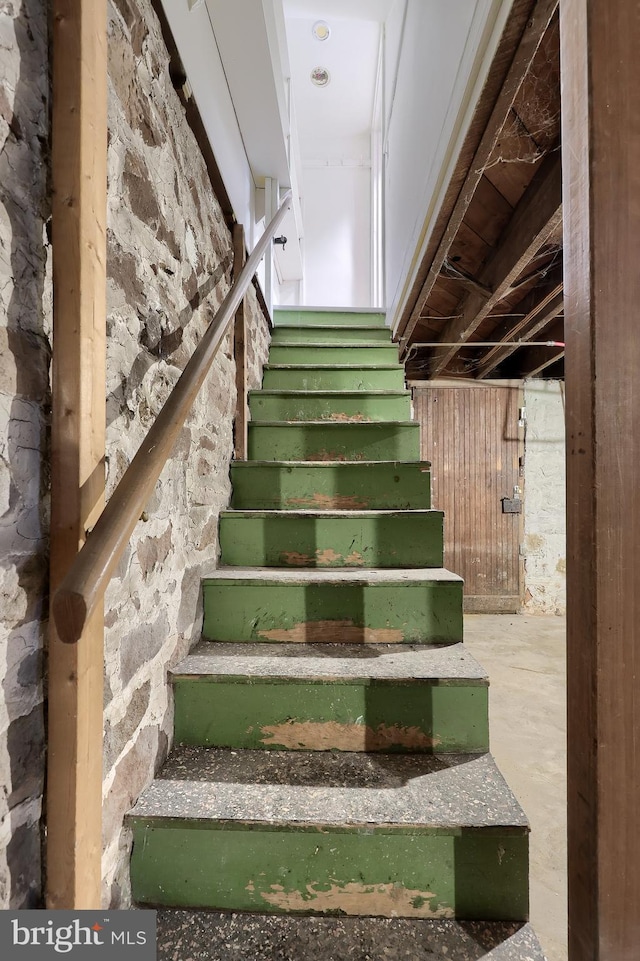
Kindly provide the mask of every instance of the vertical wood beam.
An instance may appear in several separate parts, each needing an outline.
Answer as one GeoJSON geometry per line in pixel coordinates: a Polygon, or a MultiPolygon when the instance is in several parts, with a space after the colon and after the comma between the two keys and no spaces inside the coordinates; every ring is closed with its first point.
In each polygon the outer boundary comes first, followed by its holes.
{"type": "Polygon", "coordinates": [[[640,56],[640,6],[636,0],[561,0],[562,130],[564,169],[565,307],[568,505],[568,777],[569,961],[636,961],[640,943],[640,686],[640,592],[638,588],[637,555],[640,538],[640,496],[637,477],[640,454],[640,369],[638,239],[640,235],[640,56]]]}
{"type": "MultiPolygon", "coordinates": [[[[52,405],[51,554],[50,588],[53,593],[104,506],[105,401],[107,65],[107,0],[54,0],[52,25],[53,59],[52,167],[53,193],[53,264],[54,308],[52,405]]],[[[103,696],[103,610],[99,610],[90,620],[77,644],[62,644],[51,621],[49,643],[47,814],[47,903],[50,908],[98,908],[101,902],[101,839],[103,696]]]]}
{"type": "MultiPolygon", "coordinates": [[[[236,388],[237,394],[234,427],[234,451],[236,460],[246,460],[248,453],[248,428],[247,383],[246,333],[246,321],[245,302],[243,298],[235,314],[234,339],[234,353],[236,369],[236,388]]],[[[245,238],[243,225],[235,224],[233,228],[233,280],[236,281],[241,272],[245,262],[245,238]]]]}

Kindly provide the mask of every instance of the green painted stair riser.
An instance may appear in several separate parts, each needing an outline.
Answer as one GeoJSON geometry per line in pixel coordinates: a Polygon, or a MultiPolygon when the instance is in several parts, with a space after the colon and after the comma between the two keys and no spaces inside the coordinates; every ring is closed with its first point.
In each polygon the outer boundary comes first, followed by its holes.
{"type": "Polygon", "coordinates": [[[354,344],[372,343],[391,344],[391,336],[389,328],[384,327],[346,326],[316,326],[303,327],[289,326],[278,326],[273,329],[271,344],[290,343],[307,344],[311,343],[342,344],[354,344]]]}
{"type": "Polygon", "coordinates": [[[353,346],[347,345],[336,346],[326,345],[272,345],[269,354],[269,363],[279,365],[317,364],[322,365],[352,365],[356,367],[375,367],[381,365],[398,363],[398,350],[396,346],[380,344],[372,346],[364,345],[353,346]]]}
{"type": "Polygon", "coordinates": [[[224,580],[211,577],[203,582],[204,610],[203,638],[213,640],[236,641],[385,643],[449,643],[462,640],[462,581],[430,581],[420,584],[289,583],[285,584],[224,580]]]}
{"type": "Polygon", "coordinates": [[[418,460],[420,455],[420,425],[414,422],[348,423],[331,422],[309,423],[291,423],[249,423],[248,457],[253,460],[310,461],[377,461],[418,460]]]}
{"type": "Polygon", "coordinates": [[[505,829],[486,831],[455,829],[433,833],[416,829],[402,830],[313,827],[302,830],[293,825],[270,831],[250,825],[204,824],[197,822],[163,823],[134,819],[134,839],[131,872],[133,896],[138,903],[286,913],[363,915],[418,918],[455,916],[471,920],[526,920],[528,913],[527,870],[528,837],[505,829]]]}
{"type": "Polygon", "coordinates": [[[174,678],[175,702],[175,741],[180,744],[256,749],[430,753],[480,753],[488,750],[488,689],[485,682],[445,683],[428,680],[412,683],[387,682],[319,683],[292,679],[183,677],[174,678]]]}
{"type": "Polygon", "coordinates": [[[398,365],[374,368],[342,368],[335,366],[320,367],[316,366],[294,366],[266,365],[263,372],[263,388],[271,390],[341,390],[350,391],[361,390],[365,391],[376,390],[403,390],[405,386],[404,377],[404,368],[398,365]]]}
{"type": "Polygon", "coordinates": [[[427,462],[403,463],[326,463],[314,465],[305,463],[293,464],[237,462],[231,465],[232,493],[231,506],[236,509],[284,509],[288,510],[317,509],[357,510],[376,509],[428,509],[431,503],[430,466],[427,462]]]}
{"type": "Polygon", "coordinates": [[[233,566],[306,567],[390,567],[423,568],[443,566],[443,513],[435,511],[417,512],[393,512],[364,515],[297,514],[287,513],[243,513],[225,512],[220,519],[221,562],[233,566]]]}
{"type": "Polygon", "coordinates": [[[248,396],[252,422],[269,421],[303,421],[326,420],[340,422],[399,421],[411,419],[411,401],[409,392],[395,393],[371,393],[359,392],[352,394],[337,392],[278,392],[254,391],[248,396]]]}
{"type": "Polygon", "coordinates": [[[282,325],[309,326],[372,326],[385,327],[385,315],[379,312],[326,310],[280,310],[276,308],[274,312],[274,322],[276,326],[282,325]]]}

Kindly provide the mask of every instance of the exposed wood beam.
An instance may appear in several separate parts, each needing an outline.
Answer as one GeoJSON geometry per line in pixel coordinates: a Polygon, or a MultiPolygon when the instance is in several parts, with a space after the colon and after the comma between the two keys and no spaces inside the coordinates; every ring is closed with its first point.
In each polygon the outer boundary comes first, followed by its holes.
{"type": "MultiPolygon", "coordinates": [[[[524,341],[531,340],[542,330],[562,311],[564,301],[562,284],[550,292],[518,322],[507,330],[503,335],[496,339],[503,341],[512,341],[519,339],[524,341]]],[[[518,347],[506,346],[492,348],[487,354],[478,367],[476,375],[478,379],[484,378],[515,351],[518,347]]]]}
{"type": "Polygon", "coordinates": [[[640,4],[635,0],[563,0],[561,7],[562,128],[564,163],[566,399],[567,433],[568,821],[569,961],[634,961],[638,956],[640,924],[640,695],[640,596],[637,562],[640,539],[640,491],[637,480],[640,457],[640,346],[637,317],[640,292],[637,249],[640,232],[640,56],[640,4]]]}
{"type": "Polygon", "coordinates": [[[440,241],[430,263],[427,275],[416,297],[411,299],[411,305],[401,319],[398,329],[401,334],[401,356],[403,356],[408,342],[426,304],[469,206],[488,162],[509,116],[521,85],[531,66],[541,42],[558,5],[558,0],[539,0],[534,4],[503,84],[452,210],[440,241]]]}
{"type": "MultiPolygon", "coordinates": [[[[509,366],[509,373],[514,376],[517,367],[517,373],[523,377],[533,377],[562,358],[565,352],[564,348],[540,347],[529,346],[520,350],[509,366]]],[[[555,341],[564,341],[564,322],[561,318],[548,328],[548,339],[555,341]]]]}
{"type": "MultiPolygon", "coordinates": [[[[52,147],[53,213],[53,282],[54,300],[52,410],[50,585],[53,594],[102,509],[104,494],[106,327],[106,169],[107,147],[107,0],[54,0],[52,20],[53,68],[52,147]]],[[[99,608],[89,621],[77,645],[62,643],[51,618],[48,654],[47,879],[47,905],[53,909],[97,909],[101,905],[103,681],[103,611],[99,608]]]]}
{"type": "Polygon", "coordinates": [[[451,281],[465,285],[473,289],[482,296],[487,298],[491,296],[492,291],[480,283],[472,276],[468,274],[454,264],[445,259],[440,275],[451,281]]]}
{"type": "MultiPolygon", "coordinates": [[[[539,363],[530,370],[525,373],[523,371],[523,377],[530,378],[536,377],[546,369],[561,360],[565,355],[565,350],[554,352],[549,348],[551,352],[545,361],[541,356],[539,363]]],[[[530,348],[542,352],[543,348],[530,348]]]]}
{"type": "MultiPolygon", "coordinates": [[[[526,266],[556,230],[562,219],[561,182],[561,155],[557,151],[546,158],[514,212],[513,216],[500,241],[480,273],[478,280],[494,292],[489,299],[472,292],[462,300],[460,316],[447,324],[440,338],[444,343],[458,342],[462,345],[505,296],[526,266]]],[[[433,379],[446,367],[457,351],[457,347],[435,348],[430,362],[429,375],[433,379]]]]}

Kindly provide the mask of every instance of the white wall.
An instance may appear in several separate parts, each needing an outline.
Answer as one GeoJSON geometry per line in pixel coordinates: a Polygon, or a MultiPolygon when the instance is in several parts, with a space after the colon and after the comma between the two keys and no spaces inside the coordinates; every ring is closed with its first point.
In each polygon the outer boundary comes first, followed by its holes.
{"type": "Polygon", "coordinates": [[[380,49],[380,24],[376,18],[386,10],[386,3],[380,4],[363,19],[355,18],[367,14],[367,4],[341,4],[333,6],[332,15],[310,0],[305,3],[288,2],[284,9],[290,12],[286,22],[295,109],[302,167],[301,186],[304,233],[304,265],[301,303],[308,306],[369,307],[373,299],[371,225],[371,131],[380,49]],[[324,44],[313,38],[311,26],[322,15],[330,22],[331,36],[324,44]],[[327,86],[319,89],[310,82],[311,69],[321,65],[329,71],[331,80],[327,86]]]}
{"type": "Polygon", "coordinates": [[[238,223],[244,224],[250,239],[253,231],[255,206],[254,182],[240,132],[235,112],[206,4],[201,4],[189,10],[188,0],[163,0],[163,7],[190,84],[238,223]]]}
{"type": "Polygon", "coordinates": [[[511,0],[457,0],[452,4],[439,0],[406,0],[406,14],[403,0],[398,0],[386,25],[387,107],[385,194],[385,213],[386,299],[392,318],[397,320],[420,260],[422,250],[440,206],[511,5],[511,0]]]}
{"type": "Polygon", "coordinates": [[[523,383],[527,417],[525,443],[524,523],[525,613],[546,613],[565,614],[566,605],[565,449],[564,385],[561,381],[539,380],[528,380],[523,383]]]}
{"type": "MultiPolygon", "coordinates": [[[[252,15],[255,0],[234,0],[233,4],[212,0],[195,5],[188,0],[161,0],[237,221],[244,225],[247,245],[251,251],[264,231],[264,185],[266,177],[277,180],[283,189],[293,187],[293,207],[282,222],[281,230],[289,238],[285,254],[280,247],[274,252],[280,278],[289,282],[300,279],[302,270],[299,201],[295,170],[289,168],[295,154],[295,131],[289,129],[286,78],[289,68],[281,46],[285,42],[280,0],[265,0],[252,15]]],[[[259,283],[265,290],[264,263],[258,272],[259,283]]],[[[274,293],[277,299],[279,285],[276,278],[274,293]]]]}
{"type": "Polygon", "coordinates": [[[368,166],[342,166],[304,167],[303,180],[303,211],[305,228],[304,249],[304,304],[312,306],[366,307],[371,305],[371,260],[370,233],[371,197],[370,170],[368,166]]]}

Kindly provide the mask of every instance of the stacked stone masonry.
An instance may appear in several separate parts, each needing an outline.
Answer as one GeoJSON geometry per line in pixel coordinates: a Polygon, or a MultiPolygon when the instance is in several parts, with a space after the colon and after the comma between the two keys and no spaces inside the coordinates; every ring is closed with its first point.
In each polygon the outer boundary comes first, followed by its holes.
{"type": "MultiPolygon", "coordinates": [[[[38,0],[0,0],[0,429],[0,546],[2,697],[0,709],[0,764],[7,791],[0,800],[0,907],[37,906],[43,894],[40,863],[42,798],[44,778],[43,652],[46,647],[49,382],[51,343],[51,280],[49,239],[49,105],[47,6],[38,0]]],[[[107,496],[111,494],[229,287],[233,245],[203,159],[170,78],[168,54],[151,0],[112,0],[108,20],[109,80],[108,198],[107,496]]],[[[123,816],[166,755],[172,723],[172,706],[166,685],[166,669],[182,658],[201,628],[199,589],[202,574],[218,564],[218,512],[228,504],[235,403],[235,373],[231,339],[226,339],[177,444],[108,590],[106,604],[103,905],[117,907],[129,904],[129,836],[122,828],[123,816]]],[[[252,287],[247,298],[249,387],[259,386],[268,349],[269,330],[252,287]]]]}
{"type": "Polygon", "coordinates": [[[48,181],[48,39],[47,6],[39,0],[0,0],[0,672],[2,687],[0,701],[0,908],[35,906],[40,896],[41,818],[44,777],[44,718],[42,673],[47,591],[47,527],[49,370],[51,349],[51,293],[49,246],[46,229],[49,216],[48,181]]]}

